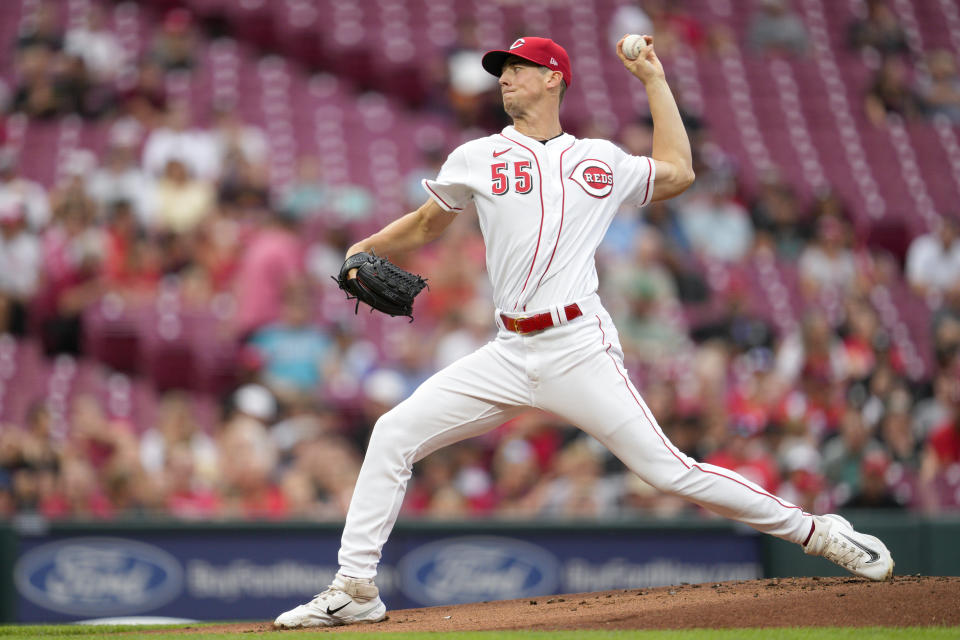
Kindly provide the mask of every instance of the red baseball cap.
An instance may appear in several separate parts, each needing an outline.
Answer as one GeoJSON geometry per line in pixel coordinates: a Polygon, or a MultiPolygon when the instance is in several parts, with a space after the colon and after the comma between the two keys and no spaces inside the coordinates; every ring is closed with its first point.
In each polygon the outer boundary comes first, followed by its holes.
{"type": "Polygon", "coordinates": [[[496,77],[500,77],[504,63],[509,56],[513,55],[550,69],[560,71],[569,89],[572,79],[571,68],[568,55],[565,49],[550,39],[537,37],[520,37],[506,50],[495,50],[487,52],[482,59],[482,67],[496,77]]]}

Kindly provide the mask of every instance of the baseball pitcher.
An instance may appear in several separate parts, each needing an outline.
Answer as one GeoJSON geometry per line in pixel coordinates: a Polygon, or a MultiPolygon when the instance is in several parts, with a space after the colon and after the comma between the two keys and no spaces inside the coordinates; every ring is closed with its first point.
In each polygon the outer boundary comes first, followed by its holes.
{"type": "Polygon", "coordinates": [[[472,199],[486,244],[486,262],[493,290],[498,331],[494,340],[427,379],[411,396],[380,418],[374,427],[346,519],[339,556],[340,570],[329,588],[308,603],[281,614],[274,623],[280,629],[377,622],[387,615],[374,581],[382,549],[398,516],[413,464],[439,448],[487,432],[530,407],[547,410],[594,436],[647,483],[763,532],[800,544],[807,554],[823,556],[859,576],[882,581],[892,574],[894,560],[879,539],[856,532],[847,521],[836,515],[814,516],[766,491],[733,471],[696,461],[677,449],[666,437],[625,370],[617,330],[597,295],[598,283],[594,255],[615,213],[625,202],[639,206],[678,195],[694,182],[690,144],[650,36],[645,36],[635,60],[625,56],[621,39],[616,51],[627,71],[644,84],[654,125],[652,157],[632,157],[607,140],[578,139],[562,130],[558,113],[564,93],[573,83],[567,51],[550,39],[524,36],[505,50],[488,51],[481,61],[485,70],[498,77],[504,108],[514,123],[499,133],[465,143],[450,154],[436,179],[422,182],[429,197],[425,204],[350,248],[339,281],[349,281],[366,258],[348,260],[357,254],[390,254],[413,250],[437,238],[472,199]]]}

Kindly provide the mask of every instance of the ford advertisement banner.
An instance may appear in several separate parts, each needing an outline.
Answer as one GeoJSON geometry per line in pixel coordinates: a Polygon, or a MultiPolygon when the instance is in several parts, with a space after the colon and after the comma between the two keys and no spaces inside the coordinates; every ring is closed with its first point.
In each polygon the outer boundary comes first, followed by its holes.
{"type": "MultiPolygon", "coordinates": [[[[21,538],[14,572],[18,622],[55,622],[115,616],[151,615],[210,620],[268,620],[324,589],[335,573],[339,533],[332,530],[310,531],[301,528],[291,532],[280,529],[207,531],[186,529],[172,533],[137,529],[109,535],[46,535],[21,538]]],[[[408,526],[395,532],[386,547],[377,581],[383,599],[392,609],[582,592],[756,578],[762,576],[759,536],[712,529],[616,531],[553,528],[540,531],[510,531],[501,527],[489,535],[463,535],[421,530],[408,526]]]]}

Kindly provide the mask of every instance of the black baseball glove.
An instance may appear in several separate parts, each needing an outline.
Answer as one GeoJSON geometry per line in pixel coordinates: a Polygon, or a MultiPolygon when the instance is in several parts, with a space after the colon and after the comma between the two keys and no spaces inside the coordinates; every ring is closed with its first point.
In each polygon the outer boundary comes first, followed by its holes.
{"type": "Polygon", "coordinates": [[[347,258],[340,269],[339,276],[334,278],[340,288],[347,293],[347,299],[357,299],[356,313],[361,301],[373,308],[391,316],[406,316],[413,320],[412,309],[414,299],[426,285],[426,281],[418,275],[405,271],[385,258],[379,257],[372,251],[369,253],[359,252],[347,258]],[[357,269],[356,278],[349,278],[348,274],[353,269],[357,269]]]}

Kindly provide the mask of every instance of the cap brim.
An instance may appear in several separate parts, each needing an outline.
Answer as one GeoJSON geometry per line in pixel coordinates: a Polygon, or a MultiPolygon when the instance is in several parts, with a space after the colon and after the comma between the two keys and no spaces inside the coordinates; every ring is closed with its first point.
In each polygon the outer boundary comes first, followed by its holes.
{"type": "Polygon", "coordinates": [[[486,53],[482,59],[482,66],[487,72],[499,78],[502,73],[504,61],[511,55],[515,55],[510,52],[502,50],[494,50],[486,53]]]}

